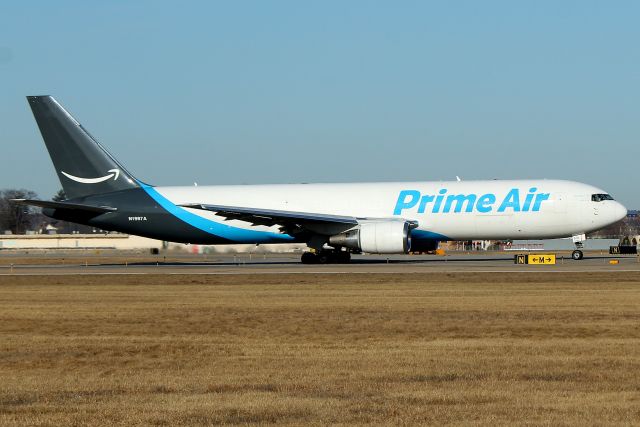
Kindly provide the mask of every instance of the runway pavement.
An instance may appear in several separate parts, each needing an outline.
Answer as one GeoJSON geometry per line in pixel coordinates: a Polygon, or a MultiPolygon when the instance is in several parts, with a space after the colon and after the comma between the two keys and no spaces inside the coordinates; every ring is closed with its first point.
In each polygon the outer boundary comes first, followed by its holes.
{"type": "Polygon", "coordinates": [[[0,268],[0,275],[51,275],[120,274],[269,274],[292,273],[317,273],[330,274],[371,273],[486,272],[533,272],[556,273],[565,272],[640,271],[640,259],[636,256],[612,256],[599,253],[586,253],[585,259],[578,261],[571,260],[568,254],[558,254],[557,265],[516,265],[513,258],[514,254],[502,253],[438,255],[410,255],[378,256],[368,255],[354,256],[350,264],[304,265],[299,262],[299,254],[250,254],[170,257],[165,255],[136,257],[117,254],[94,256],[87,254],[76,254],[60,258],[52,258],[51,254],[29,254],[19,258],[13,264],[11,258],[0,254],[3,262],[0,268]],[[611,260],[617,260],[619,264],[610,264],[611,260]]]}

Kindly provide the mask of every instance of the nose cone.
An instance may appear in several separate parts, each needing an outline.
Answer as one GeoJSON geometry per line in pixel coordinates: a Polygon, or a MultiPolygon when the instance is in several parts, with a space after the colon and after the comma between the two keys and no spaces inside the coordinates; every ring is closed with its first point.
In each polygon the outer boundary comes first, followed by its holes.
{"type": "Polygon", "coordinates": [[[616,222],[621,220],[627,216],[628,211],[626,207],[620,203],[618,202],[614,202],[612,208],[611,207],[612,215],[611,213],[612,218],[612,222],[616,222]]]}

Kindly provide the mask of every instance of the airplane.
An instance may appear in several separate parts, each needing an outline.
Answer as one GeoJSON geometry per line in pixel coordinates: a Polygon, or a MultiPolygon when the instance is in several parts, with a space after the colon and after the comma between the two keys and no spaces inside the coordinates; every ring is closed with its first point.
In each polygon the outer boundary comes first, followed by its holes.
{"type": "Polygon", "coordinates": [[[228,244],[305,243],[311,250],[302,254],[301,263],[348,263],[352,253],[398,254],[436,249],[441,241],[540,239],[572,237],[576,247],[571,258],[580,261],[586,233],[603,228],[625,217],[628,210],[602,189],[582,183],[560,180],[504,180],[421,182],[197,186],[177,186],[157,187],[139,180],[119,162],[68,112],[51,96],[27,96],[28,101],[67,198],[64,202],[20,199],[19,203],[41,207],[44,214],[52,218],[165,241],[196,244],[228,244]]]}

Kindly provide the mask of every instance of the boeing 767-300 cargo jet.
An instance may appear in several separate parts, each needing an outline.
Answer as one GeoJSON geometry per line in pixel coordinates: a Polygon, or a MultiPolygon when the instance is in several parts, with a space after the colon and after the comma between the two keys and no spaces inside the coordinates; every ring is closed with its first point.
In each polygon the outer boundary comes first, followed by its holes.
{"type": "Polygon", "coordinates": [[[157,187],[144,183],[129,172],[101,145],[52,96],[28,96],[28,101],[68,200],[62,201],[20,200],[24,203],[41,207],[45,215],[54,218],[161,240],[194,244],[277,243],[303,242],[314,250],[301,256],[304,263],[347,262],[351,253],[403,253],[435,249],[440,241],[490,239],[536,239],[573,237],[577,247],[573,259],[582,259],[581,243],[587,233],[607,226],[623,218],[628,211],[604,190],[582,183],[558,180],[506,180],[429,182],[267,185],[183,186],[157,187]]]}

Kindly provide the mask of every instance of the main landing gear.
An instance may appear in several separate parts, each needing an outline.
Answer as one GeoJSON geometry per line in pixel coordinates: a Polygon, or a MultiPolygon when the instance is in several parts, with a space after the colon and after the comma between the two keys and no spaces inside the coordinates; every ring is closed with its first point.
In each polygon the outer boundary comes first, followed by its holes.
{"type": "Polygon", "coordinates": [[[322,251],[310,252],[304,252],[301,257],[301,262],[304,264],[340,264],[349,263],[351,258],[351,254],[346,251],[332,250],[320,250],[322,251]]]}

